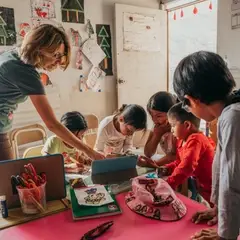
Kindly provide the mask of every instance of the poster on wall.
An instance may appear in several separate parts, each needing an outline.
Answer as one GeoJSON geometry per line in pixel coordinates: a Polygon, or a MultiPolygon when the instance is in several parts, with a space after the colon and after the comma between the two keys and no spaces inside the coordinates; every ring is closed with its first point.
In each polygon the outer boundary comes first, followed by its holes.
{"type": "Polygon", "coordinates": [[[84,0],[61,0],[61,4],[62,20],[63,22],[80,23],[84,24],[85,23],[84,8],[84,0]]]}
{"type": "Polygon", "coordinates": [[[232,13],[231,20],[231,28],[234,29],[240,28],[240,12],[238,12],[233,14],[232,13]]]}
{"type": "Polygon", "coordinates": [[[102,92],[103,90],[103,83],[102,85],[105,75],[106,75],[104,71],[102,71],[99,67],[93,66],[90,71],[89,75],[88,75],[87,79],[84,79],[81,75],[80,80],[80,91],[83,92],[89,91],[98,92],[102,92]]]}
{"type": "Polygon", "coordinates": [[[82,38],[78,30],[74,30],[73,28],[70,28],[71,40],[72,40],[71,43],[72,41],[72,46],[80,47],[82,44],[82,38]]]}
{"type": "Polygon", "coordinates": [[[231,7],[232,11],[239,10],[240,8],[240,0],[232,0],[232,2],[231,7]]]}
{"type": "Polygon", "coordinates": [[[159,33],[160,26],[160,22],[153,16],[148,16],[141,14],[134,13],[136,14],[134,14],[125,12],[123,18],[123,50],[126,51],[130,51],[153,52],[159,52],[161,48],[160,43],[161,43],[159,33]]]}
{"type": "Polygon", "coordinates": [[[56,18],[55,10],[55,6],[53,2],[48,0],[31,0],[31,14],[32,18],[40,18],[49,19],[56,18]]]}
{"type": "Polygon", "coordinates": [[[100,68],[105,72],[107,76],[112,75],[113,75],[112,66],[112,53],[111,38],[110,25],[108,25],[96,24],[97,41],[99,45],[106,55],[106,56],[102,62],[100,64],[100,68]]]}
{"type": "Polygon", "coordinates": [[[24,38],[27,32],[29,32],[31,28],[29,23],[25,22],[24,22],[20,24],[19,27],[19,34],[21,38],[24,38]]]}
{"type": "Polygon", "coordinates": [[[12,8],[0,7],[0,46],[3,45],[14,45],[16,42],[16,33],[15,26],[14,13],[14,9],[12,8]]]}

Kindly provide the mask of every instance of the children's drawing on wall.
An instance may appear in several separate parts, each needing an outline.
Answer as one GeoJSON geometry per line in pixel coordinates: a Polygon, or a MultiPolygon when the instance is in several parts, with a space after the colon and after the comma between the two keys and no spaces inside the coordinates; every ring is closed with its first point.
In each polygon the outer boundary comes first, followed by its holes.
{"type": "Polygon", "coordinates": [[[80,70],[84,69],[83,68],[82,64],[83,60],[83,56],[82,49],[83,48],[79,47],[76,54],[76,68],[80,70]]]}
{"type": "Polygon", "coordinates": [[[94,30],[92,25],[90,19],[87,19],[86,30],[87,34],[88,32],[88,37],[91,38],[94,33],[94,30]]]}
{"type": "Polygon", "coordinates": [[[99,64],[106,56],[104,52],[99,46],[94,39],[90,39],[85,42],[84,43],[82,47],[82,51],[83,53],[94,66],[98,66],[99,64]]]}
{"type": "Polygon", "coordinates": [[[19,27],[19,35],[23,38],[24,38],[26,34],[31,28],[29,23],[23,22],[25,23],[21,23],[19,27]]]}
{"type": "Polygon", "coordinates": [[[102,62],[100,63],[100,67],[106,74],[107,75],[113,75],[112,68],[112,55],[111,42],[111,38],[110,25],[106,25],[98,24],[96,25],[97,41],[98,43],[101,48],[104,52],[106,56],[102,62]]]}
{"type": "Polygon", "coordinates": [[[79,32],[77,31],[79,30],[75,30],[72,28],[70,28],[72,42],[72,46],[75,46],[80,47],[82,44],[82,38],[79,32]]]}
{"type": "Polygon", "coordinates": [[[88,90],[95,92],[101,92],[102,90],[102,86],[101,88],[105,75],[106,75],[99,67],[93,66],[87,78],[88,79],[84,79],[84,78],[81,74],[80,79],[80,90],[81,92],[90,91],[88,90]]]}
{"type": "Polygon", "coordinates": [[[0,7],[0,45],[14,45],[16,42],[16,34],[15,25],[14,14],[14,10],[15,9],[11,8],[0,7]]]}
{"type": "Polygon", "coordinates": [[[40,18],[49,19],[56,18],[55,9],[54,3],[52,1],[48,0],[31,0],[31,12],[32,18],[40,18]]]}
{"type": "Polygon", "coordinates": [[[84,24],[85,20],[84,19],[84,0],[61,0],[62,19],[63,22],[80,23],[84,24]]]}
{"type": "Polygon", "coordinates": [[[42,73],[38,73],[40,74],[40,78],[42,83],[45,87],[51,85],[52,85],[52,83],[49,78],[49,77],[46,73],[40,72],[42,73]]]}

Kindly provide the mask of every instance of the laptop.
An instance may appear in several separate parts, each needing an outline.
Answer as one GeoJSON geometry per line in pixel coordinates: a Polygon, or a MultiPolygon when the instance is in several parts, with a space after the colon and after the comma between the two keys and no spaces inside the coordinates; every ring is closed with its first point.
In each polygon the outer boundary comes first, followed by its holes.
{"type": "Polygon", "coordinates": [[[138,156],[133,155],[135,156],[126,156],[114,158],[99,160],[93,161],[92,164],[92,182],[95,184],[114,184],[121,183],[137,176],[136,166],[137,164],[137,160],[138,156]]]}
{"type": "Polygon", "coordinates": [[[0,174],[1,178],[0,185],[0,195],[6,195],[7,202],[8,208],[12,208],[19,207],[20,203],[18,195],[13,193],[13,189],[11,183],[11,176],[20,174],[20,173],[24,172],[24,165],[31,163],[35,168],[37,173],[45,172],[47,177],[46,192],[47,201],[54,200],[58,200],[62,199],[66,197],[66,193],[64,171],[64,162],[63,158],[61,154],[57,154],[55,155],[42,156],[31,158],[20,159],[14,160],[0,161],[0,174]]]}

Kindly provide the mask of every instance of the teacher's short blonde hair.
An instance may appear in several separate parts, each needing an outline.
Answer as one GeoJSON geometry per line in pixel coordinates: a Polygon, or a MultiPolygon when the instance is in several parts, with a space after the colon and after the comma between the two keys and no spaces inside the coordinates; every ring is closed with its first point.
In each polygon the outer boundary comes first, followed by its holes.
{"type": "Polygon", "coordinates": [[[70,43],[68,37],[64,31],[59,28],[49,24],[43,24],[39,26],[34,28],[26,34],[22,43],[20,50],[20,55],[23,60],[27,63],[32,65],[37,68],[42,68],[42,64],[44,53],[48,54],[52,54],[59,48],[62,43],[65,47],[65,53],[64,62],[60,65],[64,70],[68,67],[70,60],[71,54],[71,50],[70,43]]]}

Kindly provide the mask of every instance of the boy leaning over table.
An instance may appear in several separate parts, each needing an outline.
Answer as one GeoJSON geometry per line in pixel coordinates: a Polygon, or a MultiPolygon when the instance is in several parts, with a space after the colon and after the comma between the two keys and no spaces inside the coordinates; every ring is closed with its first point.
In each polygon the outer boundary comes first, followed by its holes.
{"type": "Polygon", "coordinates": [[[177,67],[174,74],[173,84],[174,90],[182,102],[182,107],[198,117],[210,122],[218,118],[218,143],[213,165],[213,175],[212,179],[213,183],[211,201],[215,204],[214,208],[201,212],[196,213],[192,219],[195,224],[205,220],[210,226],[218,222],[218,230],[212,229],[205,229],[194,235],[191,239],[196,240],[236,240],[239,234],[240,222],[240,91],[232,92],[236,84],[232,76],[223,59],[218,55],[214,53],[204,51],[200,51],[192,54],[184,58],[177,67]]]}

